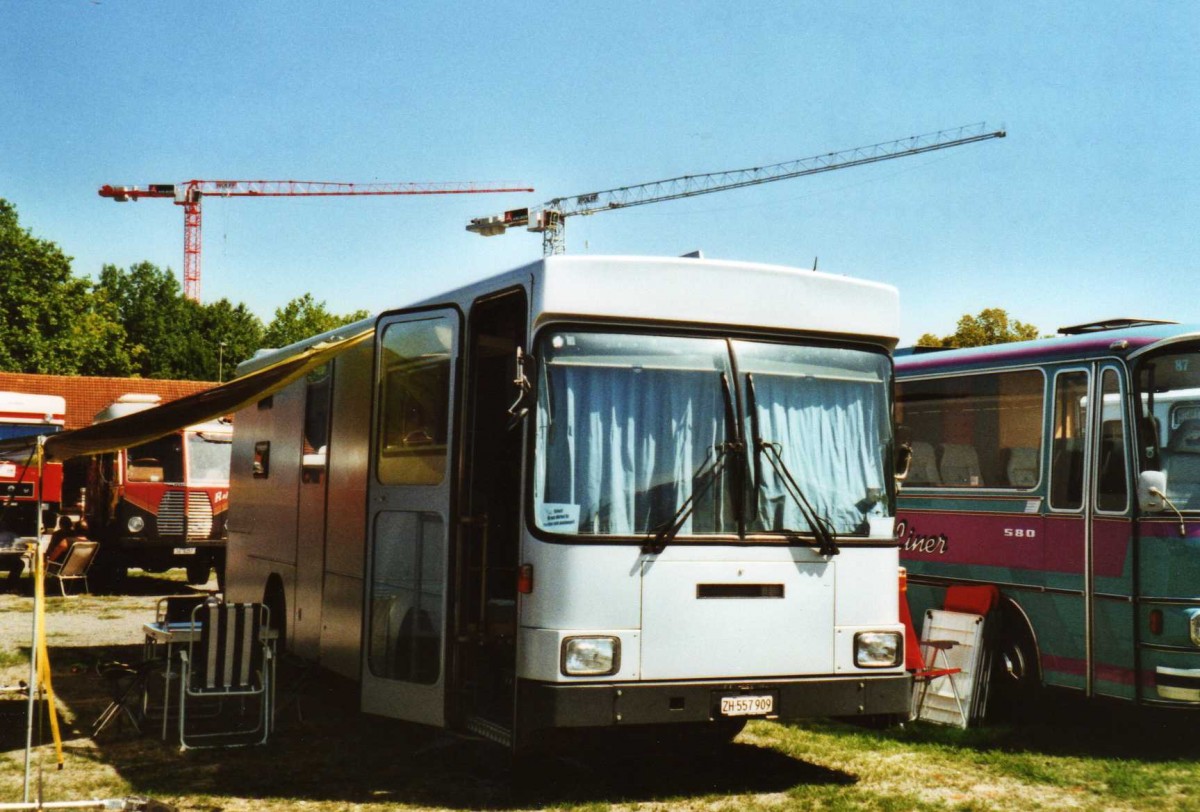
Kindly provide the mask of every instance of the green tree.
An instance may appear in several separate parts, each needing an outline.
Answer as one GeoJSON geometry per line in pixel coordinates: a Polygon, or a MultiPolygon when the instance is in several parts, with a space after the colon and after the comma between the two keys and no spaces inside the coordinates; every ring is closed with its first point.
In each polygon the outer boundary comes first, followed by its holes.
{"type": "Polygon", "coordinates": [[[197,380],[229,380],[237,364],[251,357],[255,351],[264,345],[264,327],[261,320],[243,304],[234,304],[224,298],[203,306],[199,314],[199,327],[198,334],[203,340],[194,343],[193,367],[197,380]]]}
{"type": "Polygon", "coordinates": [[[21,228],[16,207],[0,198],[0,370],[47,374],[127,375],[132,369],[132,361],[125,349],[126,337],[114,303],[102,294],[94,292],[89,281],[73,276],[70,260],[54,242],[37,238],[28,230],[21,228]]]}
{"type": "Polygon", "coordinates": [[[1000,308],[988,308],[981,311],[977,316],[965,315],[960,318],[954,333],[940,338],[931,333],[925,333],[915,342],[918,347],[956,348],[983,346],[1034,339],[1038,337],[1038,329],[1034,326],[1010,318],[1005,310],[1000,308]]]}
{"type": "Polygon", "coordinates": [[[310,293],[293,299],[284,306],[275,310],[274,318],[267,327],[263,337],[264,346],[279,348],[358,320],[365,318],[369,313],[365,310],[360,310],[344,316],[329,314],[324,301],[316,302],[310,293]]]}
{"type": "Polygon", "coordinates": [[[202,338],[196,329],[197,307],[183,297],[180,285],[169,269],[162,269],[149,262],[141,262],[125,270],[109,265],[103,266],[96,289],[114,303],[127,336],[127,349],[138,375],[150,378],[194,378],[191,344],[202,338]]]}

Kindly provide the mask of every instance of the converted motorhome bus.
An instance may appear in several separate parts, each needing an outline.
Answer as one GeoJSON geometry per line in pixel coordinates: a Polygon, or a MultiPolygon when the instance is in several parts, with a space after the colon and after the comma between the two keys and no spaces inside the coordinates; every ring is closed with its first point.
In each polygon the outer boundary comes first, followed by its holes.
{"type": "MultiPolygon", "coordinates": [[[[223,420],[195,425],[149,442],[92,458],[89,465],[86,511],[90,536],[102,542],[97,565],[107,577],[121,577],[130,566],[158,573],[174,567],[186,568],[189,584],[205,584],[214,567],[222,578],[225,555],[232,426],[223,420]]],[[[98,423],[149,409],[160,403],[159,395],[125,394],[95,416],[98,423]]]]}
{"type": "MultiPolygon", "coordinates": [[[[363,711],[480,735],[518,749],[558,728],[671,728],[701,738],[734,736],[748,717],[905,715],[910,698],[898,613],[898,549],[894,538],[890,354],[897,328],[897,294],[892,287],[795,269],[693,258],[554,257],[324,335],[373,334],[314,373],[235,415],[227,597],[267,603],[288,649],[358,683],[363,711]]],[[[261,354],[239,366],[239,376],[281,361],[312,341],[261,354]]]]}
{"type": "Polygon", "coordinates": [[[897,355],[897,432],[911,441],[912,459],[899,499],[897,529],[915,617],[940,604],[944,588],[952,584],[995,584],[1002,593],[1002,632],[993,688],[1004,706],[1025,701],[1043,684],[1150,705],[1200,708],[1200,404],[1200,327],[1124,319],[1060,329],[1061,337],[971,349],[897,355]]]}
{"type": "MultiPolygon", "coordinates": [[[[39,473],[35,453],[0,458],[0,517],[12,531],[24,536],[38,536],[37,505],[41,502],[44,516],[51,520],[61,501],[63,471],[61,463],[48,463],[43,466],[39,489],[39,473]]],[[[0,395],[0,441],[48,435],[61,431],[65,422],[66,405],[64,397],[3,391],[0,395]]],[[[43,527],[52,525],[52,521],[44,521],[43,527]]]]}

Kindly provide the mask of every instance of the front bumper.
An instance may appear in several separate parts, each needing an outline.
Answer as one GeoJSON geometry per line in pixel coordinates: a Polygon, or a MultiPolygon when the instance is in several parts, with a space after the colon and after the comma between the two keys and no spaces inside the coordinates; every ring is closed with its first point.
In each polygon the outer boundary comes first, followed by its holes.
{"type": "Polygon", "coordinates": [[[1162,666],[1158,666],[1155,670],[1155,678],[1157,697],[1161,700],[1166,700],[1178,702],[1200,703],[1200,669],[1185,669],[1162,666]]]}
{"type": "Polygon", "coordinates": [[[522,680],[518,681],[518,710],[524,727],[535,729],[624,726],[629,725],[706,722],[719,718],[719,697],[723,695],[772,693],[776,695],[775,711],[770,718],[789,719],[816,717],[909,714],[911,698],[911,678],[907,673],[848,677],[818,677],[769,680],[583,684],[579,683],[551,683],[522,680]]]}

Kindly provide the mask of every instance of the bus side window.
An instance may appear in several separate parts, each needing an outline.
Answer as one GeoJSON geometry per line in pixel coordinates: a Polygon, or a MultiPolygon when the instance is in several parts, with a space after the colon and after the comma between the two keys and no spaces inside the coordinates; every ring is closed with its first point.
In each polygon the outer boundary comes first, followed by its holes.
{"type": "Polygon", "coordinates": [[[1082,371],[1061,372],[1055,379],[1054,418],[1052,430],[1052,449],[1050,503],[1051,508],[1061,510],[1077,510],[1082,508],[1084,443],[1086,435],[1086,399],[1089,373],[1082,371]]]}

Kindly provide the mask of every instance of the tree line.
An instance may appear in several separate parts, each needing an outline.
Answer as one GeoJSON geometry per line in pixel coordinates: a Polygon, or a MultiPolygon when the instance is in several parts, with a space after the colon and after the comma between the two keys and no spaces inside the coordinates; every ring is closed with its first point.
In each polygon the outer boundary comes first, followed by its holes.
{"type": "MultiPolygon", "coordinates": [[[[115,376],[217,381],[261,347],[280,347],[368,316],[366,309],[343,315],[329,313],[324,302],[305,294],[276,309],[272,320],[266,324],[243,304],[223,299],[203,304],[188,300],[172,272],[145,261],[125,269],[105,264],[97,280],[74,276],[70,260],[57,245],[21,228],[15,206],[0,197],[0,371],[48,374],[115,376]]],[[[976,346],[1037,338],[1038,328],[1010,318],[1003,309],[989,307],[976,316],[963,315],[952,334],[940,337],[928,332],[918,339],[917,346],[943,348],[976,346]]]]}
{"type": "Polygon", "coordinates": [[[324,302],[305,294],[276,309],[272,321],[265,323],[244,305],[224,299],[202,304],[187,299],[172,272],[145,261],[126,268],[105,264],[96,280],[74,275],[70,259],[55,242],[40,238],[20,226],[16,206],[0,197],[0,371],[45,374],[112,376],[217,381],[261,347],[280,347],[368,316],[366,309],[343,315],[329,313],[324,302]]]}

